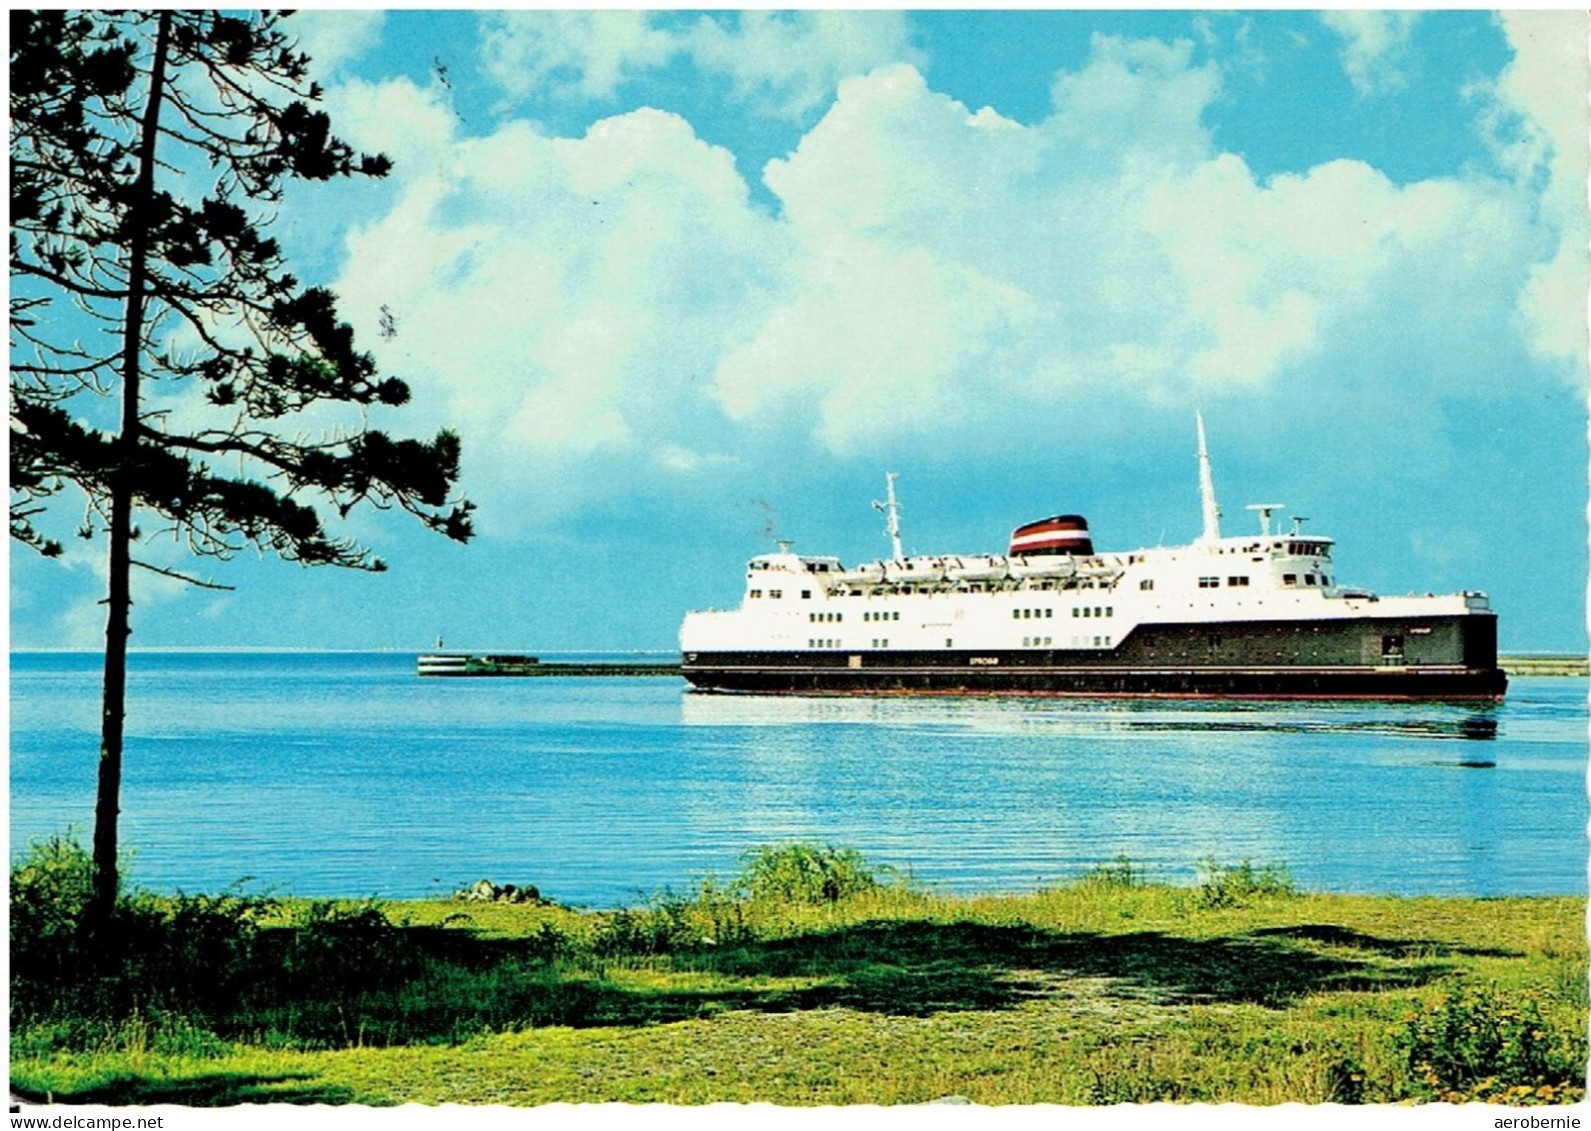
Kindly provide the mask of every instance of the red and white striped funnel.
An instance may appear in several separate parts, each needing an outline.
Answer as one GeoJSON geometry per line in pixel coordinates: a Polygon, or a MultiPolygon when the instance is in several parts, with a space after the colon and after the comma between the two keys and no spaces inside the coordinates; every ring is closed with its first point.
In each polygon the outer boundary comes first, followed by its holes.
{"type": "Polygon", "coordinates": [[[1073,514],[1055,516],[1028,523],[1015,529],[1011,536],[1009,555],[1062,554],[1091,556],[1094,552],[1086,520],[1082,516],[1073,514]]]}

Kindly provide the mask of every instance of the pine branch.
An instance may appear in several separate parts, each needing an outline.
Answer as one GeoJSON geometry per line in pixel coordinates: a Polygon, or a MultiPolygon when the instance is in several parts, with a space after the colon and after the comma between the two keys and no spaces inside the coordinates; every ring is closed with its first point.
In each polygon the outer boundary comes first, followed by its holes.
{"type": "Polygon", "coordinates": [[[221,591],[235,591],[236,587],[228,585],[203,580],[151,564],[135,558],[129,558],[130,564],[157,574],[171,578],[199,588],[221,591]]]}

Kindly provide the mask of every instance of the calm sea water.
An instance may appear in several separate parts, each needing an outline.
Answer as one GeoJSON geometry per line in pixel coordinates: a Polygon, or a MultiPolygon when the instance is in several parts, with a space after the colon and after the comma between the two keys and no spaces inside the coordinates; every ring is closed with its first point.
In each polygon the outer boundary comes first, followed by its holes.
{"type": "MultiPolygon", "coordinates": [[[[1503,706],[1150,704],[980,699],[872,700],[700,696],[673,678],[419,680],[409,654],[136,654],[131,664],[122,828],[137,884],[160,889],[216,890],[248,878],[250,889],[302,895],[433,895],[481,878],[529,884],[562,901],[607,906],[709,873],[731,875],[741,850],[762,843],[806,838],[847,845],[950,891],[1024,890],[1067,878],[1123,853],[1164,879],[1190,883],[1199,859],[1281,861],[1307,888],[1413,894],[1583,893],[1586,889],[1586,680],[1517,678],[1503,706]]],[[[72,826],[88,841],[96,763],[99,657],[79,654],[16,654],[11,665],[11,850],[72,826]]]]}

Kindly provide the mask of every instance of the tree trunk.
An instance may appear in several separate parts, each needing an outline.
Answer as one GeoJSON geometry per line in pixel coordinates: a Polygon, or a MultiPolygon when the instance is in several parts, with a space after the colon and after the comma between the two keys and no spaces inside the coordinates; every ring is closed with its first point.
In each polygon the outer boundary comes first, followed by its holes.
{"type": "Polygon", "coordinates": [[[89,918],[95,930],[107,922],[114,908],[118,889],[118,825],[124,727],[128,637],[130,633],[130,581],[133,502],[131,480],[139,446],[141,357],[150,234],[150,204],[154,196],[158,126],[172,22],[171,10],[160,11],[139,143],[139,166],[132,203],[128,287],[123,331],[122,398],[118,468],[112,480],[109,524],[107,617],[102,708],[102,726],[93,843],[94,882],[89,918]]]}

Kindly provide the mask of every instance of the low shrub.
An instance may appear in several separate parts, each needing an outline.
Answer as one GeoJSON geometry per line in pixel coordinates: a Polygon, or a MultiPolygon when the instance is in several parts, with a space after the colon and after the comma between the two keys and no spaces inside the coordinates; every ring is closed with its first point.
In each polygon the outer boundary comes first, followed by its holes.
{"type": "Polygon", "coordinates": [[[607,915],[596,928],[590,943],[592,953],[599,958],[661,955],[700,947],[708,936],[692,902],[666,891],[652,897],[646,906],[638,908],[622,908],[607,915]]]}
{"type": "Polygon", "coordinates": [[[753,901],[783,901],[807,904],[836,903],[849,896],[878,889],[883,886],[878,873],[889,870],[873,868],[856,849],[808,843],[793,843],[781,845],[761,845],[742,854],[742,869],[734,885],[735,889],[753,901]]]}
{"type": "Polygon", "coordinates": [[[1200,881],[1194,895],[1196,905],[1204,909],[1242,908],[1255,898],[1293,897],[1299,893],[1287,869],[1280,864],[1267,864],[1257,868],[1247,858],[1237,865],[1222,865],[1212,859],[1207,859],[1199,864],[1200,881]]]}
{"type": "Polygon", "coordinates": [[[35,1014],[59,999],[63,989],[80,981],[88,965],[83,947],[83,918],[91,897],[93,873],[91,857],[70,833],[31,842],[25,856],[12,864],[10,871],[10,928],[11,1004],[13,1016],[35,1014]]]}
{"type": "Polygon", "coordinates": [[[1096,888],[1127,889],[1140,888],[1146,885],[1147,878],[1143,870],[1135,867],[1128,856],[1121,854],[1108,864],[1101,864],[1083,873],[1075,882],[1074,886],[1078,888],[1096,888]]]}
{"type": "Polygon", "coordinates": [[[1453,1102],[1483,1101],[1528,1104],[1573,1102],[1583,1099],[1588,1047],[1584,1033],[1573,1029],[1558,1031],[1542,1016],[1538,997],[1528,992],[1506,997],[1493,988],[1462,988],[1406,1015],[1393,1032],[1393,1044],[1410,1071],[1412,1098],[1453,1102]]]}
{"type": "Polygon", "coordinates": [[[240,1000],[250,995],[259,978],[262,923],[279,910],[274,899],[228,892],[213,896],[204,894],[167,896],[139,893],[123,897],[116,907],[112,940],[104,947],[109,966],[99,988],[112,994],[103,1004],[114,1015],[124,1015],[136,1009],[192,1014],[207,1018],[225,1015],[240,1000]]]}
{"type": "Polygon", "coordinates": [[[263,921],[279,911],[275,900],[237,894],[159,896],[142,892],[119,895],[108,923],[92,938],[86,921],[93,871],[90,854],[69,834],[38,841],[11,867],[11,1020],[17,1022],[49,1024],[69,1017],[89,1024],[76,1038],[85,1040],[89,1030],[123,1032],[123,1022],[134,1021],[162,1034],[170,1027],[159,1017],[182,1014],[205,1020],[226,1014],[252,993],[260,978],[258,951],[263,921]]]}
{"type": "Polygon", "coordinates": [[[716,880],[709,878],[701,883],[694,904],[696,913],[701,917],[706,936],[702,941],[708,945],[735,946],[754,941],[758,936],[754,927],[748,922],[745,904],[734,891],[719,884],[716,880]]]}
{"type": "Polygon", "coordinates": [[[313,901],[287,928],[273,931],[273,942],[282,949],[270,966],[280,965],[286,996],[322,1000],[397,986],[411,979],[423,963],[424,955],[402,924],[391,922],[380,907],[371,902],[313,901]]]}

